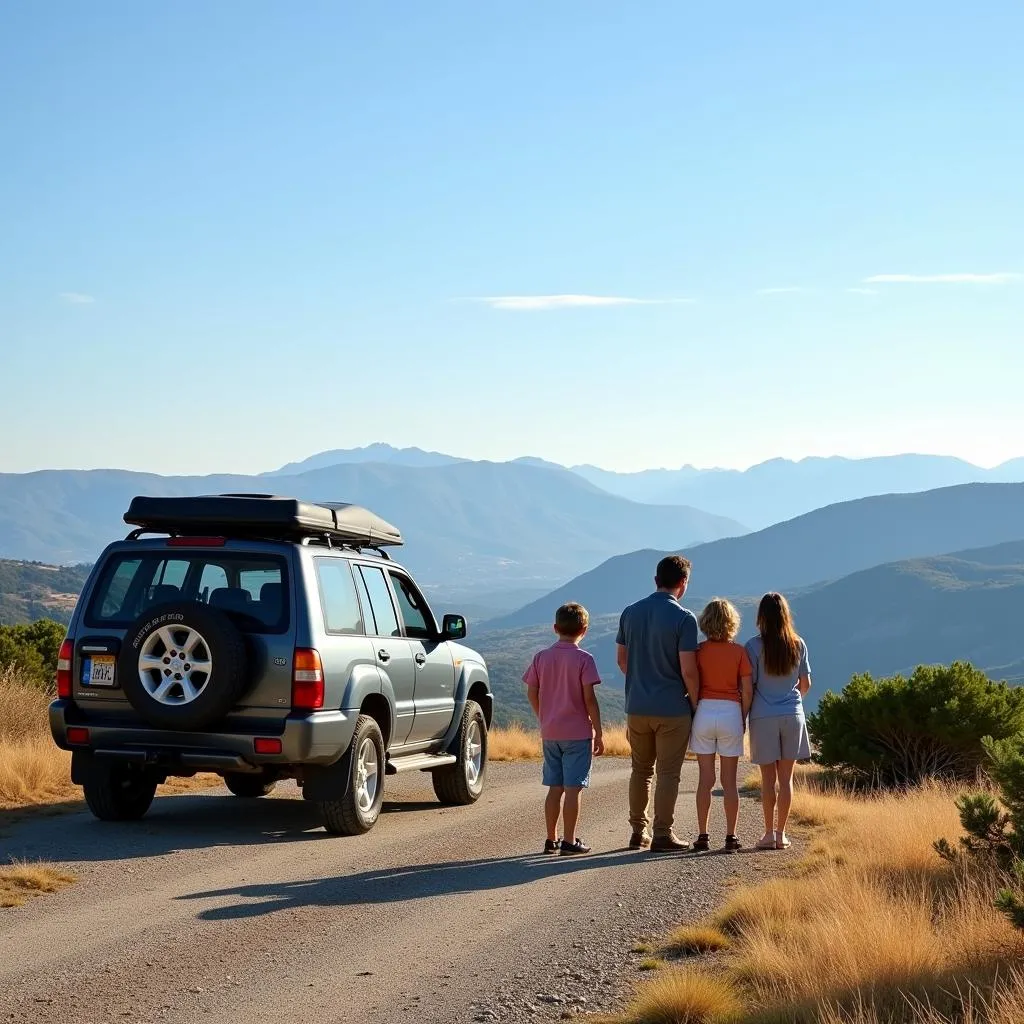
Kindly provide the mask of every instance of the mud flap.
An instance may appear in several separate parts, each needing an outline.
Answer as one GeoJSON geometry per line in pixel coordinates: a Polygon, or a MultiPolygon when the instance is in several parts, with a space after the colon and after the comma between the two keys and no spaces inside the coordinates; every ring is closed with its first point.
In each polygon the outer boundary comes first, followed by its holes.
{"type": "Polygon", "coordinates": [[[351,775],[351,763],[353,755],[353,748],[351,744],[339,760],[329,766],[306,766],[303,770],[303,779],[302,790],[304,799],[308,801],[328,801],[341,799],[348,791],[351,775]]]}

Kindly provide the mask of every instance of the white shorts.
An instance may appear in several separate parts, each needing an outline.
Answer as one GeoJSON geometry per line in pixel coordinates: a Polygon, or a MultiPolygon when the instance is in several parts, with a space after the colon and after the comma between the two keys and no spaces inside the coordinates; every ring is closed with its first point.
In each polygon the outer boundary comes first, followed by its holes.
{"type": "Polygon", "coordinates": [[[691,728],[690,749],[692,753],[704,755],[717,754],[728,757],[741,757],[744,752],[744,733],[741,704],[737,701],[716,699],[701,699],[698,704],[691,728]]]}

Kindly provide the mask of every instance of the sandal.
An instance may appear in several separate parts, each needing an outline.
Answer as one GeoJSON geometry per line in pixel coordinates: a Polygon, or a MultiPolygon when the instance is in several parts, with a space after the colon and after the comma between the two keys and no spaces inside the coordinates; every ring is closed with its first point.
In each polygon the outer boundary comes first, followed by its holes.
{"type": "Polygon", "coordinates": [[[790,848],[792,844],[790,840],[785,835],[785,833],[776,831],[775,836],[775,849],[782,850],[790,848]]]}
{"type": "Polygon", "coordinates": [[[777,849],[775,835],[774,831],[771,833],[766,833],[755,845],[756,848],[762,850],[772,850],[777,849]]]}
{"type": "Polygon", "coordinates": [[[742,849],[743,844],[742,843],[735,834],[728,834],[725,839],[724,849],[729,852],[734,852],[742,849]]]}
{"type": "Polygon", "coordinates": [[[694,852],[708,851],[710,847],[710,838],[708,833],[700,833],[691,848],[694,852]]]}

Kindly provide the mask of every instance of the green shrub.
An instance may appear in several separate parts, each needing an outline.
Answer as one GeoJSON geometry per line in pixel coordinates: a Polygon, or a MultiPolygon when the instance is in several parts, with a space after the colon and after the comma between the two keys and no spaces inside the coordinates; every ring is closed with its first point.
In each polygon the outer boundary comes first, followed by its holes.
{"type": "Polygon", "coordinates": [[[1018,735],[1008,739],[999,740],[985,739],[984,745],[990,777],[998,789],[998,800],[989,793],[968,793],[956,800],[964,833],[957,848],[944,838],[936,842],[935,847],[940,855],[951,862],[966,856],[985,860],[1004,873],[1006,884],[997,896],[996,905],[1018,929],[1024,930],[1024,736],[1018,735]]]}
{"type": "Polygon", "coordinates": [[[809,717],[809,727],[817,745],[816,760],[827,767],[885,786],[913,785],[927,778],[973,778],[986,759],[983,738],[1008,739],[1024,731],[1024,690],[993,681],[964,661],[948,666],[919,666],[910,677],[896,676],[876,680],[867,674],[855,675],[841,693],[825,693],[816,712],[809,717]]]}
{"type": "Polygon", "coordinates": [[[48,619],[40,619],[28,625],[12,626],[0,626],[0,668],[10,667],[19,671],[22,675],[38,685],[46,687],[53,683],[59,650],[66,632],[63,625],[48,619]]]}

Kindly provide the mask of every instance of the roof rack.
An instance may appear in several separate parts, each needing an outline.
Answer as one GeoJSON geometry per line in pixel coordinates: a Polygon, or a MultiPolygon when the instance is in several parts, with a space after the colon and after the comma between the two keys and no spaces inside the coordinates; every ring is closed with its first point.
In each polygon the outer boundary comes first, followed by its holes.
{"type": "Polygon", "coordinates": [[[357,549],[370,549],[384,555],[384,548],[404,544],[399,530],[368,510],[354,504],[335,502],[314,503],[288,497],[260,494],[223,494],[189,497],[134,497],[123,518],[126,524],[137,527],[128,537],[133,540],[145,532],[167,533],[176,536],[194,536],[213,533],[237,537],[268,539],[306,540],[321,538],[357,549]]]}

